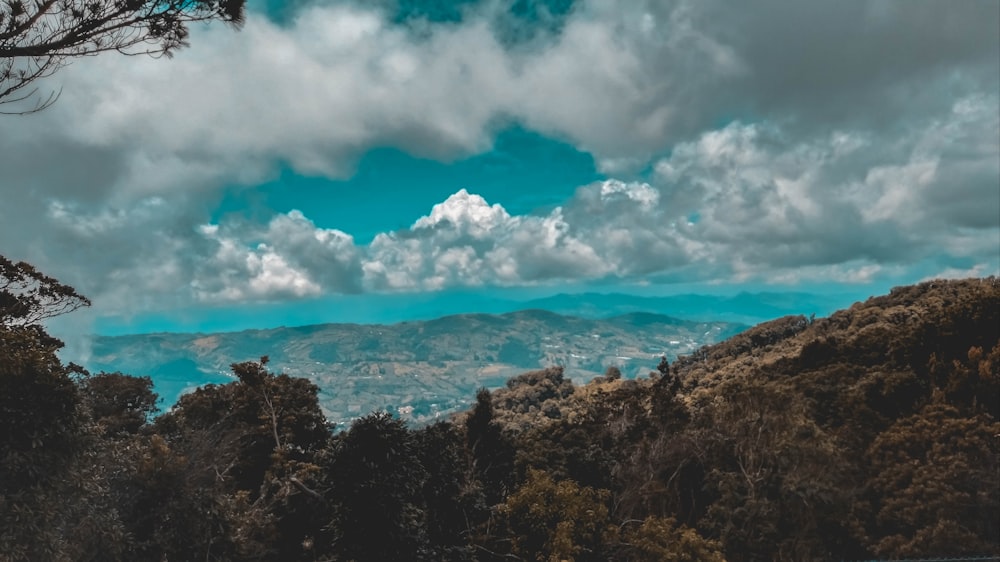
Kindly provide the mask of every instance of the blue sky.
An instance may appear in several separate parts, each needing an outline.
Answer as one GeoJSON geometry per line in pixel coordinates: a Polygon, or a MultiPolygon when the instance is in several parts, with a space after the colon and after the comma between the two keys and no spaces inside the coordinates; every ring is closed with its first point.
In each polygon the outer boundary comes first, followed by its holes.
{"type": "Polygon", "coordinates": [[[374,148],[361,157],[351,175],[343,179],[303,176],[288,168],[282,168],[279,177],[248,190],[243,186],[231,186],[213,215],[213,221],[225,220],[227,214],[257,215],[268,216],[276,212],[285,213],[298,209],[310,209],[309,218],[319,226],[333,227],[352,234],[358,243],[367,244],[379,233],[405,229],[434,206],[462,189],[473,191],[487,200],[501,205],[513,214],[521,215],[556,207],[572,196],[576,188],[606,178],[596,168],[593,157],[568,144],[516,126],[498,132],[489,151],[452,161],[418,158],[396,148],[374,148]]]}
{"type": "Polygon", "coordinates": [[[0,253],[32,263],[90,296],[95,306],[64,321],[66,331],[205,330],[343,320],[387,320],[566,292],[623,292],[654,295],[690,292],[789,291],[868,295],[927,278],[995,275],[1000,265],[1000,5],[991,0],[952,3],[906,0],[842,3],[769,0],[748,6],[718,1],[492,0],[300,1],[256,2],[242,31],[212,25],[192,29],[191,46],[164,60],[107,55],[76,61],[41,84],[41,91],[62,91],[58,103],[42,113],[4,120],[0,141],[0,253]]]}

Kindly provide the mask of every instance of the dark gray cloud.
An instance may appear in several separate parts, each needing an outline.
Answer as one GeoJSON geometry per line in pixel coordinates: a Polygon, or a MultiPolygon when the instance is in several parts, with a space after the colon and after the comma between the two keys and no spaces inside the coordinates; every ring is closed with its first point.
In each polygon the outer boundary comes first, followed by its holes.
{"type": "Polygon", "coordinates": [[[1000,116],[1000,5],[993,1],[765,2],[582,0],[517,41],[497,34],[496,4],[467,11],[461,21],[404,25],[358,3],[308,4],[279,25],[254,15],[240,34],[223,28],[195,29],[191,47],[169,61],[104,56],[76,62],[45,85],[64,92],[57,105],[36,116],[5,119],[0,137],[0,252],[32,261],[99,299],[109,312],[161,308],[172,303],[302,298],[329,292],[436,289],[459,285],[510,285],[584,279],[830,280],[859,281],[939,255],[968,264],[966,270],[995,271],[1000,210],[1000,116]],[[465,193],[448,201],[406,230],[380,235],[370,246],[357,246],[349,234],[315,226],[306,213],[277,214],[263,223],[209,222],[223,186],[260,184],[285,165],[304,175],[349,176],[358,157],[374,147],[396,147],[419,156],[447,160],[489,150],[495,130],[513,121],[589,150],[614,180],[584,187],[552,213],[516,216],[465,193]]]}
{"type": "Polygon", "coordinates": [[[1000,20],[1000,4],[988,0],[951,3],[927,1],[891,2],[804,3],[787,0],[774,0],[730,6],[705,5],[705,26],[716,29],[714,35],[737,51],[747,70],[735,83],[734,91],[750,104],[748,109],[776,119],[791,118],[809,123],[870,128],[891,125],[896,120],[909,121],[915,110],[947,107],[957,91],[995,91],[999,72],[995,54],[1000,50],[996,22],[1000,20]]]}

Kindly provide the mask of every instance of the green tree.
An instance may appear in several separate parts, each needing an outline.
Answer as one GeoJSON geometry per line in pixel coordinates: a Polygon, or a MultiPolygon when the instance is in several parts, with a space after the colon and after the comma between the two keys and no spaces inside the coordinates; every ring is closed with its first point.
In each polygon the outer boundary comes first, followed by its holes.
{"type": "Polygon", "coordinates": [[[467,445],[472,454],[474,472],[482,483],[487,503],[493,505],[499,503],[507,494],[513,481],[514,461],[514,449],[512,443],[504,434],[500,426],[494,419],[492,396],[489,390],[484,388],[477,391],[476,404],[465,421],[467,445]]]}
{"type": "Polygon", "coordinates": [[[1000,443],[1000,424],[986,414],[965,417],[952,405],[936,403],[925,407],[917,414],[898,421],[875,440],[867,454],[872,465],[870,486],[875,498],[876,525],[870,539],[874,552],[884,558],[903,558],[925,556],[953,556],[997,552],[1000,547],[1000,443]]]}
{"type": "Polygon", "coordinates": [[[149,417],[157,411],[156,403],[159,397],[152,390],[153,384],[150,377],[134,377],[115,372],[83,377],[79,382],[79,388],[84,402],[89,410],[92,421],[97,424],[104,434],[113,435],[135,433],[149,421],[149,417]]]}
{"type": "Polygon", "coordinates": [[[171,443],[166,437],[154,435],[128,435],[105,441],[100,458],[106,469],[107,492],[103,497],[110,500],[107,508],[119,512],[127,539],[124,555],[116,558],[122,560],[230,560],[236,558],[240,548],[253,548],[266,553],[265,545],[244,540],[237,544],[238,514],[247,511],[249,502],[245,496],[229,492],[215,474],[204,470],[199,456],[184,454],[191,451],[189,443],[171,443]]]}
{"type": "MultiPolygon", "coordinates": [[[[314,556],[317,547],[329,542],[323,529],[331,517],[321,489],[326,483],[320,469],[329,450],[331,436],[317,401],[317,387],[307,380],[268,372],[266,356],[259,361],[234,364],[232,368],[240,382],[218,386],[210,385],[183,396],[171,411],[157,418],[154,429],[164,438],[172,454],[183,461],[182,482],[176,487],[194,491],[194,496],[206,498],[198,509],[208,521],[216,521],[216,529],[199,529],[202,540],[209,544],[206,549],[221,558],[226,551],[225,541],[219,541],[220,534],[236,545],[239,559],[269,558],[298,559],[314,556]]],[[[173,544],[184,536],[171,536],[163,538],[173,544]]],[[[180,496],[178,506],[187,499],[180,496]]]]}
{"type": "Polygon", "coordinates": [[[621,534],[621,541],[616,559],[632,562],[725,562],[720,543],[703,538],[693,529],[678,524],[671,518],[650,517],[641,521],[637,521],[630,525],[622,525],[626,528],[621,534]]]}
{"type": "Polygon", "coordinates": [[[121,551],[121,527],[113,511],[104,509],[105,483],[94,460],[94,437],[90,432],[78,389],[71,376],[82,371],[76,366],[62,364],[56,354],[62,343],[47,334],[39,323],[43,320],[88,304],[88,300],[71,288],[43,274],[25,262],[15,263],[0,256],[0,552],[5,560],[47,560],[86,559],[89,553],[102,551],[111,556],[121,551]]]}
{"type": "Polygon", "coordinates": [[[428,474],[422,492],[426,515],[427,538],[429,543],[429,558],[439,561],[474,560],[469,543],[472,523],[481,518],[484,508],[481,492],[471,480],[468,468],[470,461],[468,452],[457,427],[447,422],[439,422],[415,432],[417,447],[417,458],[428,474]]]}
{"type": "Polygon", "coordinates": [[[546,472],[531,470],[525,483],[500,507],[511,535],[511,552],[522,559],[543,562],[606,560],[608,547],[615,537],[616,527],[611,524],[607,505],[610,495],[609,491],[583,487],[571,480],[553,480],[546,472]]]}
{"type": "Polygon", "coordinates": [[[267,357],[260,361],[232,364],[232,370],[241,382],[222,385],[209,385],[183,396],[170,412],[157,419],[157,431],[178,443],[186,443],[191,447],[190,454],[204,455],[205,470],[217,471],[233,490],[246,490],[256,493],[268,472],[275,463],[287,460],[308,461],[328,444],[330,434],[317,399],[318,387],[306,379],[274,374],[267,370],[267,357]]]}
{"type": "Polygon", "coordinates": [[[731,380],[719,386],[709,402],[701,408],[695,421],[701,431],[693,439],[702,443],[710,469],[705,477],[706,488],[716,496],[701,523],[719,535],[729,559],[740,561],[825,559],[853,548],[840,542],[849,534],[849,507],[858,489],[850,485],[847,462],[834,439],[815,424],[805,401],[791,389],[777,382],[764,382],[757,378],[731,380]]]}
{"type": "Polygon", "coordinates": [[[358,419],[336,445],[329,471],[332,487],[328,497],[337,507],[335,552],[343,559],[356,561],[419,560],[426,559],[427,549],[426,523],[422,494],[428,475],[420,460],[416,438],[403,422],[381,411],[358,419]]]}
{"type": "Polygon", "coordinates": [[[74,469],[81,451],[84,435],[79,395],[66,367],[55,356],[56,347],[39,327],[0,328],[0,551],[14,560],[58,559],[62,554],[60,530],[70,516],[67,503],[58,497],[57,488],[67,488],[75,484],[74,469]]]}

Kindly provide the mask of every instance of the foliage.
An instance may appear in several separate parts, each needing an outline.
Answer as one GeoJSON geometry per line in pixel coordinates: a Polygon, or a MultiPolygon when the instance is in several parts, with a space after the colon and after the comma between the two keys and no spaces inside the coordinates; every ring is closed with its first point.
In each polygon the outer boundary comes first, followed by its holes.
{"type": "Polygon", "coordinates": [[[71,287],[60,283],[55,279],[45,275],[29,264],[24,262],[15,263],[0,255],[0,327],[14,328],[36,325],[46,319],[73,311],[81,307],[91,305],[90,301],[71,287]]]}
{"type": "Polygon", "coordinates": [[[693,529],[678,524],[671,518],[650,517],[628,526],[622,534],[621,553],[617,558],[634,562],[725,562],[721,546],[717,541],[708,540],[702,537],[693,529]]]}
{"type": "Polygon", "coordinates": [[[574,386],[571,380],[565,378],[563,368],[559,366],[524,373],[509,380],[505,388],[498,390],[495,394],[494,400],[498,406],[496,414],[500,417],[500,423],[512,429],[519,430],[545,423],[550,420],[558,419],[561,415],[560,403],[574,393],[574,386]]]}
{"type": "Polygon", "coordinates": [[[512,537],[512,552],[521,558],[547,562],[599,560],[607,559],[603,549],[615,532],[615,527],[610,522],[607,504],[610,495],[608,491],[582,487],[570,480],[555,481],[546,473],[533,470],[528,473],[527,481],[500,507],[512,537]]]}
{"type": "Polygon", "coordinates": [[[158,398],[152,389],[153,385],[151,377],[133,377],[119,373],[101,373],[97,375],[83,378],[78,385],[83,401],[89,409],[92,421],[97,424],[106,435],[116,435],[124,433],[135,433],[146,424],[150,416],[157,411],[156,405],[158,398]]]}
{"type": "Polygon", "coordinates": [[[244,550],[250,545],[260,545],[251,549],[261,556],[276,555],[299,557],[312,552],[317,539],[326,535],[324,518],[329,518],[329,507],[316,487],[326,484],[319,467],[324,463],[330,443],[330,435],[316,397],[318,390],[310,381],[268,372],[266,356],[261,361],[235,364],[231,367],[241,382],[218,386],[211,385],[184,396],[170,412],[156,420],[155,430],[166,438],[186,465],[183,475],[185,485],[214,498],[215,504],[209,507],[209,514],[219,520],[220,527],[237,529],[240,539],[234,542],[244,550]]]}
{"type": "Polygon", "coordinates": [[[895,558],[926,556],[973,555],[995,549],[1000,540],[1000,454],[1000,424],[987,414],[965,417],[954,406],[936,403],[927,405],[915,415],[899,420],[877,438],[868,451],[872,469],[870,484],[874,498],[878,536],[873,549],[882,558],[895,558]]]}
{"type": "MultiPolygon", "coordinates": [[[[513,409],[496,413],[508,427],[521,430],[516,444],[519,468],[543,468],[559,478],[582,478],[610,490],[618,519],[643,521],[651,517],[674,518],[721,542],[729,560],[791,560],[914,555],[931,552],[941,555],[999,551],[995,442],[987,442],[986,435],[996,435],[1000,372],[1000,288],[995,278],[907,286],[817,321],[793,316],[762,325],[718,345],[705,348],[670,365],[661,362],[653,379],[616,382],[601,378],[549,403],[560,411],[556,417],[540,417],[515,401],[498,402],[513,409]],[[592,466],[612,480],[593,480],[584,469],[594,450],[614,452],[592,466]],[[905,455],[887,452],[892,443],[928,444],[905,455]],[[960,428],[970,447],[951,428],[960,428]],[[936,409],[952,408],[943,419],[936,409]],[[908,430],[905,440],[892,436],[908,430]]],[[[512,388],[495,394],[510,397],[512,388]]]]}
{"type": "MultiPolygon", "coordinates": [[[[113,517],[100,510],[101,483],[96,477],[90,454],[91,438],[79,391],[71,378],[80,368],[61,364],[56,354],[62,343],[47,334],[38,321],[89,303],[72,289],[22,263],[15,264],[0,255],[0,553],[9,560],[60,560],[78,557],[120,530],[113,517]]],[[[112,554],[116,549],[109,545],[105,550],[112,554]]]]}
{"type": "Polygon", "coordinates": [[[81,433],[81,420],[79,416],[79,393],[69,376],[69,370],[60,363],[53,348],[36,344],[39,332],[30,328],[0,329],[0,407],[0,458],[4,459],[0,471],[0,490],[9,491],[50,478],[75,448],[76,442],[81,433]]]}
{"type": "Polygon", "coordinates": [[[349,560],[372,561],[410,559],[427,547],[421,494],[427,474],[418,457],[417,440],[401,421],[385,413],[375,413],[357,420],[338,443],[329,470],[333,484],[330,499],[338,502],[339,510],[337,524],[338,532],[336,550],[349,560]]]}
{"type": "Polygon", "coordinates": [[[469,453],[457,426],[447,422],[439,422],[415,432],[418,447],[417,459],[427,472],[422,491],[425,507],[425,521],[428,544],[428,559],[440,561],[458,561],[474,559],[469,539],[473,522],[481,520],[484,514],[485,502],[479,487],[475,485],[468,469],[470,465],[469,453]]]}
{"type": "Polygon", "coordinates": [[[625,380],[613,371],[577,387],[557,367],[523,374],[495,392],[481,390],[470,413],[417,430],[384,412],[364,416],[339,435],[332,434],[317,401],[317,387],[308,381],[270,372],[267,358],[232,365],[237,382],[198,389],[151,422],[156,403],[150,380],[116,373],[88,374],[56,357],[59,344],[36,323],[47,315],[87,303],[74,291],[24,265],[6,264],[0,335],[0,559],[23,560],[577,560],[756,561],[884,558],[1000,554],[1000,421],[1000,287],[995,279],[927,283],[894,291],[823,319],[784,318],[670,364],[662,360],[650,378],[625,380]]]}
{"type": "MultiPolygon", "coordinates": [[[[219,20],[239,25],[244,19],[244,0],[171,0],[166,2],[149,0],[112,1],[108,0],[42,0],[31,2],[20,0],[6,0],[0,4],[0,104],[19,102],[31,98],[35,92],[30,89],[35,81],[51,74],[74,58],[112,51],[128,54],[169,55],[187,43],[189,24],[193,22],[219,20]]],[[[26,111],[38,111],[55,101],[53,96],[38,101],[26,111]]]]}
{"type": "Polygon", "coordinates": [[[73,471],[85,438],[84,425],[79,408],[79,394],[65,367],[60,362],[40,329],[19,327],[7,328],[0,326],[0,549],[14,560],[57,559],[66,551],[59,541],[62,529],[71,513],[59,499],[59,493],[76,486],[73,471]]]}
{"type": "Polygon", "coordinates": [[[705,488],[715,498],[700,523],[720,538],[732,560],[796,560],[831,557],[843,551],[844,544],[830,545],[824,539],[847,534],[843,526],[848,519],[852,488],[848,474],[848,463],[839,447],[811,418],[806,404],[791,391],[776,384],[766,384],[759,380],[735,380],[722,383],[711,401],[699,408],[696,419],[698,440],[702,443],[710,467],[705,478],[705,488]]]}
{"type": "Polygon", "coordinates": [[[508,493],[513,481],[514,447],[500,426],[494,419],[493,395],[486,389],[481,389],[477,394],[477,403],[465,421],[467,446],[471,454],[473,471],[483,486],[486,501],[491,505],[499,503],[508,493]]]}

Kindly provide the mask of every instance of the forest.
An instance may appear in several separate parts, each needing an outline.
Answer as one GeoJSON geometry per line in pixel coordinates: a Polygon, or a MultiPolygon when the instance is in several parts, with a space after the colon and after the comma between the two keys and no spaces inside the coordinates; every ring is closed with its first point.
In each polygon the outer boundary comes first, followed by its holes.
{"type": "Polygon", "coordinates": [[[683,561],[850,560],[1000,554],[1000,282],[995,278],[927,282],[900,288],[824,318],[784,317],[673,361],[651,366],[649,376],[626,380],[614,367],[585,385],[575,385],[556,367],[521,374],[496,391],[479,390],[474,408],[434,425],[415,427],[376,411],[345,427],[332,427],[322,416],[314,383],[271,371],[263,348],[259,360],[232,365],[235,383],[205,386],[159,411],[151,379],[120,373],[92,373],[57,358],[62,343],[46,333],[42,321],[90,303],[84,296],[26,264],[0,258],[0,560],[172,560],[683,561]]]}

